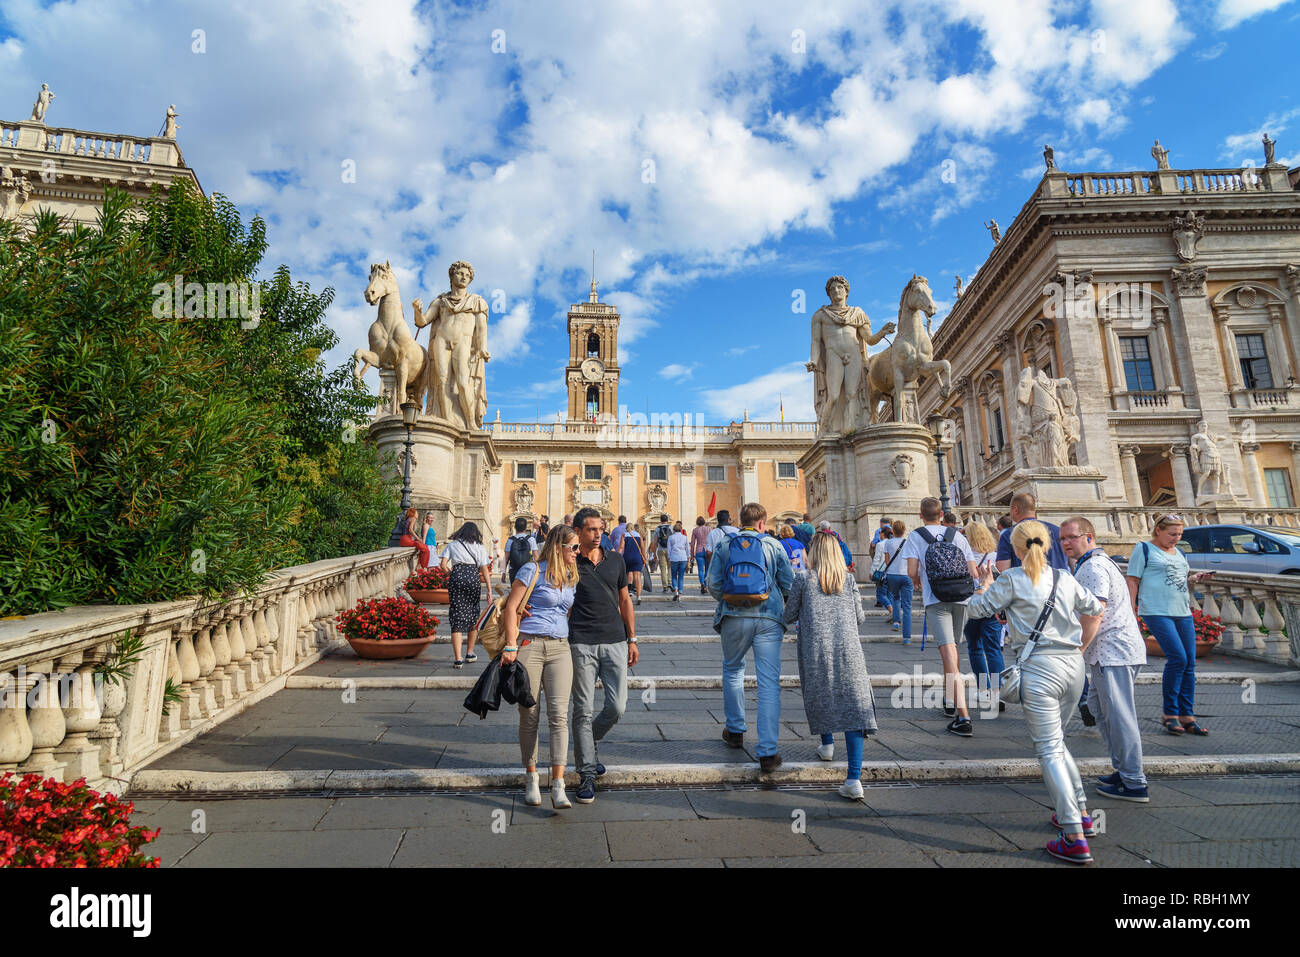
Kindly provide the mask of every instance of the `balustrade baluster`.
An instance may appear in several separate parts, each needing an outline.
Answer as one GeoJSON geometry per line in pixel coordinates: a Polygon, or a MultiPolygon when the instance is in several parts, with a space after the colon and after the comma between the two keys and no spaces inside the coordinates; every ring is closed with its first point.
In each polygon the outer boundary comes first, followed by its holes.
{"type": "MultiPolygon", "coordinates": [[[[124,762],[117,747],[123,733],[118,720],[127,705],[126,677],[111,682],[107,677],[103,677],[99,689],[100,695],[98,699],[100,715],[95,728],[88,735],[90,742],[97,746],[99,762],[99,774],[105,777],[120,778],[124,769],[124,762]]],[[[111,648],[101,647],[96,655],[101,663],[111,658],[111,648]]]]}
{"type": "Polygon", "coordinates": [[[69,781],[84,777],[88,780],[97,779],[100,773],[100,748],[90,741],[89,734],[97,729],[102,714],[95,686],[94,664],[86,662],[83,654],[79,653],[60,661],[59,670],[67,679],[68,703],[64,711],[67,732],[61,746],[56,752],[56,756],[66,763],[65,778],[69,781]]]}
{"type": "Polygon", "coordinates": [[[214,686],[208,679],[215,669],[216,658],[212,643],[212,628],[210,624],[206,624],[197,631],[194,648],[199,668],[199,676],[192,685],[197,698],[200,717],[205,717],[215,712],[219,706],[216,699],[214,686]]]}
{"type": "MultiPolygon", "coordinates": [[[[171,636],[168,641],[166,661],[166,681],[176,688],[180,688],[183,682],[183,674],[180,663],[177,647],[179,636],[171,636]]],[[[182,718],[180,710],[173,701],[167,709],[167,713],[161,716],[159,731],[159,740],[163,742],[171,740],[182,732],[182,718]]]]}
{"type": "Polygon", "coordinates": [[[223,710],[234,701],[233,686],[233,679],[229,671],[231,663],[231,651],[226,624],[223,620],[215,624],[211,634],[211,642],[215,657],[215,665],[209,680],[213,687],[218,710],[223,710]]]}
{"type": "Polygon", "coordinates": [[[52,674],[54,662],[47,662],[29,672],[31,689],[27,696],[27,722],[31,732],[32,747],[29,758],[17,768],[20,774],[35,773],[64,782],[65,763],[57,759],[55,753],[66,736],[66,722],[60,701],[57,676],[52,674]]]}
{"type": "Polygon", "coordinates": [[[15,770],[30,757],[33,749],[33,735],[27,718],[26,696],[29,678],[25,673],[21,677],[16,670],[0,673],[0,773],[15,770]]]}
{"type": "Polygon", "coordinates": [[[1225,628],[1222,640],[1226,648],[1242,649],[1242,637],[1238,628],[1241,622],[1241,615],[1237,607],[1231,587],[1224,587],[1224,600],[1221,604],[1220,616],[1225,628]]]}

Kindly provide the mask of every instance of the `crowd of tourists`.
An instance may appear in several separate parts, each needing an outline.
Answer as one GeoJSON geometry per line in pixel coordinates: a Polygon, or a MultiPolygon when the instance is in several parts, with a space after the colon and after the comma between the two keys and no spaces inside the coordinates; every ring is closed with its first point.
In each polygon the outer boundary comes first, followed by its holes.
{"type": "MultiPolygon", "coordinates": [[[[836,734],[843,737],[847,771],[840,795],[860,801],[864,741],[878,729],[871,683],[859,633],[865,614],[852,550],[825,521],[815,529],[808,517],[771,528],[763,505],[747,502],[736,517],[720,509],[713,527],[700,515],[689,533],[666,514],[646,530],[622,516],[611,531],[595,508],[584,508],[553,526],[520,518],[501,552],[505,646],[496,664],[521,667],[536,698],[519,708],[519,737],[527,805],[541,805],[537,756],[541,701],[544,697],[549,731],[551,801],[555,808],[571,808],[564,781],[572,729],[579,803],[593,803],[604,768],[597,749],[627,709],[628,669],[637,663],[636,610],[657,569],[663,591],[679,602],[688,572],[697,572],[700,590],[716,601],[712,627],[719,633],[725,744],[744,748],[746,658],[752,654],[757,679],[756,756],[762,774],[779,769],[781,646],[787,630],[794,628],[804,712],[821,760],[834,761],[836,734]]],[[[1076,707],[1085,724],[1098,726],[1114,770],[1094,784],[1101,795],[1136,802],[1149,802],[1134,687],[1147,655],[1139,615],[1166,655],[1161,724],[1169,734],[1209,735],[1195,718],[1195,637],[1187,587],[1209,573],[1192,574],[1177,546],[1185,522],[1177,514],[1160,517],[1150,542],[1139,543],[1123,571],[1097,543],[1095,527],[1083,516],[1071,517],[1060,526],[1038,519],[1032,494],[1015,495],[997,530],[945,511],[937,498],[924,498],[911,530],[904,519],[882,516],[867,552],[876,601],[907,644],[913,640],[913,595],[920,591],[925,635],[938,649],[943,670],[945,730],[961,738],[973,737],[972,707],[996,718],[1010,700],[1019,704],[1054,807],[1051,823],[1061,834],[1045,846],[1054,857],[1077,863],[1092,861],[1087,839],[1096,836],[1082,779],[1063,732],[1076,707]],[[966,640],[975,698],[969,701],[957,651],[966,640]]],[[[448,577],[454,667],[473,661],[480,599],[492,562],[475,523],[465,523],[437,552],[448,577]]],[[[425,555],[438,547],[430,526],[417,530],[413,513],[403,531],[425,555]]]]}

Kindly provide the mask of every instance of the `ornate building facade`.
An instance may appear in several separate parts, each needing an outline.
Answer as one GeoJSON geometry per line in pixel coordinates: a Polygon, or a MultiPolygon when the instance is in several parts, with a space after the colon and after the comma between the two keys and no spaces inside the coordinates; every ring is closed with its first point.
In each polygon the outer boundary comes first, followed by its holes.
{"type": "Polygon", "coordinates": [[[46,125],[46,109],[58,110],[45,90],[28,120],[0,122],[0,218],[28,222],[38,209],[48,209],[67,220],[90,224],[96,221],[107,188],[115,187],[138,197],[146,196],[153,185],[165,186],[178,177],[188,180],[197,189],[202,189],[194,172],[186,166],[176,139],[175,111],[169,109],[162,137],[99,133],[46,125]]]}
{"type": "Polygon", "coordinates": [[[1022,486],[1029,448],[1036,443],[1020,387],[1029,379],[1065,380],[1076,395],[1069,460],[1082,473],[1099,474],[1094,505],[1110,535],[1129,536],[1147,531],[1153,512],[1176,508],[1197,522],[1250,521],[1294,524],[1300,477],[1300,203],[1296,172],[1274,163],[1260,168],[1071,174],[1051,167],[935,334],[936,356],[952,363],[953,392],[944,399],[930,382],[920,396],[924,412],[940,412],[955,424],[945,465],[958,482],[962,507],[998,513],[1022,486]]]}
{"type": "Polygon", "coordinates": [[[488,515],[498,517],[493,534],[504,541],[517,517],[535,519],[546,513],[554,524],[585,506],[596,507],[611,524],[621,513],[644,527],[655,525],[663,512],[691,527],[698,516],[706,516],[710,502],[737,515],[741,503],[761,501],[771,518],[787,520],[803,514],[805,502],[803,475],[796,463],[815,437],[814,422],[750,422],[746,416],[725,426],[701,426],[687,413],[618,418],[620,373],[618,353],[619,312],[612,304],[600,302],[594,281],[586,302],[573,304],[568,314],[569,356],[564,375],[568,401],[567,420],[550,423],[485,422],[502,465],[488,477],[488,515]]]}

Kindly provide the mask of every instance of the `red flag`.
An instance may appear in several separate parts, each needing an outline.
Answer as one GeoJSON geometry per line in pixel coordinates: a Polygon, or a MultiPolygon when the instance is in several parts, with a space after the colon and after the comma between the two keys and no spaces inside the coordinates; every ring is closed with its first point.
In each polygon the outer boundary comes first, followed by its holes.
{"type": "Polygon", "coordinates": [[[711,518],[714,516],[716,508],[716,490],[712,495],[707,511],[708,516],[711,518]]]}

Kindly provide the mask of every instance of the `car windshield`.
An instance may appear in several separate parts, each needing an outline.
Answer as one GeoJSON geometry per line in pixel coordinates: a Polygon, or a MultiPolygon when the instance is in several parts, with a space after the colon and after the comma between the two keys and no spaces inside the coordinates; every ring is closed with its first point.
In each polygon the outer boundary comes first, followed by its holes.
{"type": "Polygon", "coordinates": [[[1285,544],[1292,547],[1300,547],[1300,531],[1285,529],[1280,529],[1274,526],[1250,526],[1251,529],[1276,538],[1280,540],[1285,544]]]}

